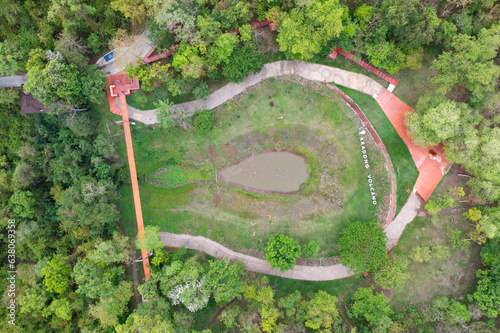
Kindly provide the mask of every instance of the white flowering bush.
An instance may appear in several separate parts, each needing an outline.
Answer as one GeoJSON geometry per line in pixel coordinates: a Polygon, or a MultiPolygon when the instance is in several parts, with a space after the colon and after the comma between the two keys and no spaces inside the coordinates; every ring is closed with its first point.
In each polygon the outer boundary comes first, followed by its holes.
{"type": "Polygon", "coordinates": [[[204,275],[199,281],[194,281],[183,284],[178,285],[173,288],[168,294],[168,298],[171,300],[172,304],[177,305],[181,303],[189,310],[192,312],[194,312],[205,307],[209,300],[210,295],[210,291],[205,288],[204,289],[205,277],[204,275]]]}

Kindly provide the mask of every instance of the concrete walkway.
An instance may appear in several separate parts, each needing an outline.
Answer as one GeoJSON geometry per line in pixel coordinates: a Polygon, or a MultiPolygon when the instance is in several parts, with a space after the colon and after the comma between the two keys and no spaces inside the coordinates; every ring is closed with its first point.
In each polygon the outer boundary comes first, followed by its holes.
{"type": "Polygon", "coordinates": [[[220,244],[202,236],[193,236],[182,234],[176,234],[164,232],[159,232],[160,238],[166,246],[173,247],[184,247],[204,252],[215,258],[222,259],[227,258],[231,261],[239,261],[244,263],[247,270],[282,277],[310,281],[325,281],[339,279],[354,275],[344,266],[339,264],[331,266],[306,266],[296,265],[293,271],[289,270],[283,273],[277,269],[272,269],[269,263],[264,260],[235,252],[225,247],[220,244]]]}
{"type": "Polygon", "coordinates": [[[418,196],[416,192],[412,192],[408,199],[408,200],[394,220],[384,230],[386,234],[388,239],[386,245],[387,252],[396,245],[404,230],[407,225],[416,217],[418,212],[425,202],[418,196]]]}
{"type": "MultiPolygon", "coordinates": [[[[194,113],[196,109],[200,110],[204,107],[209,110],[219,106],[243,92],[248,88],[257,84],[269,78],[288,75],[296,75],[308,80],[323,82],[333,82],[375,97],[384,92],[385,88],[375,81],[368,77],[358,73],[351,72],[336,68],[318,64],[314,64],[302,61],[280,61],[266,64],[260,72],[256,74],[251,74],[240,84],[230,83],[209,95],[206,100],[201,99],[172,106],[170,110],[174,112],[174,116],[182,114],[190,116],[194,113]]],[[[155,110],[142,111],[129,106],[129,117],[146,124],[153,124],[157,123],[155,110]]]]}
{"type": "Polygon", "coordinates": [[[0,77],[0,88],[20,87],[27,81],[28,77],[26,76],[2,76],[4,77],[0,77]]]}

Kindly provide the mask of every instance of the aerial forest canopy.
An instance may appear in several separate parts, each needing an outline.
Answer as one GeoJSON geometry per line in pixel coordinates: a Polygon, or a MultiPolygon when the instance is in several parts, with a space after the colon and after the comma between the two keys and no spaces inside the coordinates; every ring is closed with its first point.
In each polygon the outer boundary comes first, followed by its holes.
{"type": "MultiPolygon", "coordinates": [[[[495,0],[11,0],[0,0],[0,76],[27,76],[23,90],[45,105],[48,113],[21,115],[18,88],[0,88],[0,226],[1,290],[5,291],[0,312],[0,331],[13,332],[366,332],[468,331],[497,332],[500,301],[500,97],[499,89],[500,3],[495,0]],[[297,60],[332,65],[327,55],[338,46],[391,75],[425,72],[428,84],[405,119],[409,137],[423,147],[443,144],[446,157],[466,170],[471,193],[467,209],[459,213],[474,230],[466,234],[453,228],[453,219],[446,228],[448,246],[423,244],[387,255],[385,247],[386,236],[375,222],[354,220],[340,231],[340,244],[330,244],[333,253],[357,275],[344,283],[301,284],[247,272],[243,263],[217,260],[183,248],[176,251],[166,248],[158,235],[159,227],[148,226],[142,243],[124,235],[121,214],[133,201],[122,188],[131,186],[122,133],[112,134],[108,125],[116,125],[105,98],[106,74],[95,62],[110,51],[132,46],[143,32],[155,47],[155,53],[170,51],[171,56],[147,65],[139,58],[125,67],[130,77],[138,76],[142,90],[128,97],[130,101],[157,109],[159,124],[150,131],[190,131],[202,136],[214,128],[214,112],[198,110],[192,119],[179,119],[184,128],[175,128],[169,109],[171,105],[202,98],[229,82],[240,83],[251,73],[258,73],[266,63],[282,60],[297,60]],[[391,304],[388,289],[400,291],[411,276],[409,266],[449,259],[451,251],[479,256],[467,290],[458,296],[450,292],[419,303],[391,304]],[[10,231],[15,223],[16,286],[16,326],[8,323],[9,260],[10,231]],[[133,262],[140,247],[152,253],[150,280],[133,282],[133,262]],[[268,20],[270,27],[254,28],[250,23],[268,20]]],[[[302,247],[289,235],[277,234],[260,241],[267,246],[261,255],[282,272],[294,268],[298,258],[315,258],[320,246],[313,241],[302,247]]],[[[434,223],[458,196],[459,189],[453,188],[427,202],[428,220],[434,223]]],[[[406,239],[417,240],[414,234],[405,234],[406,239]]]]}

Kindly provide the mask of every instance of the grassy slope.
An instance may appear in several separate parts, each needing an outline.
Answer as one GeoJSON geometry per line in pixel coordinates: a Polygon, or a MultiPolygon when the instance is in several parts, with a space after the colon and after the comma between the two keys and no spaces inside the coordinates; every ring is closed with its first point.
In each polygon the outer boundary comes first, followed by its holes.
{"type": "MultiPolygon", "coordinates": [[[[418,217],[406,227],[396,247],[391,250],[391,254],[400,254],[409,255],[416,245],[431,244],[441,244],[450,247],[450,257],[443,260],[434,260],[424,263],[411,262],[409,269],[412,275],[405,285],[403,290],[396,291],[390,305],[396,308],[409,302],[427,302],[438,296],[452,296],[460,298],[465,297],[475,278],[475,271],[481,266],[479,256],[480,246],[474,243],[470,245],[468,251],[453,250],[449,242],[449,234],[452,229],[462,230],[462,238],[468,238],[467,234],[475,228],[460,214],[439,216],[434,224],[428,217],[418,217]]],[[[455,175],[460,172],[453,167],[441,181],[431,197],[433,199],[446,192],[452,187],[461,186],[468,194],[467,179],[455,175]]],[[[454,202],[454,209],[466,207],[467,203],[454,202]]]]}
{"type": "MultiPolygon", "coordinates": [[[[211,238],[237,249],[246,248],[262,249],[265,239],[276,232],[285,232],[293,235],[303,243],[315,238],[325,250],[325,255],[332,255],[331,247],[338,237],[338,232],[347,221],[373,219],[374,210],[370,210],[370,199],[366,186],[366,174],[359,149],[355,124],[332,101],[300,85],[272,81],[262,89],[256,89],[240,101],[230,101],[216,111],[216,124],[214,130],[208,133],[201,133],[179,129],[164,131],[142,126],[134,127],[132,131],[137,168],[139,179],[167,165],[172,158],[180,165],[199,169],[212,166],[208,146],[215,145],[217,168],[235,162],[243,155],[259,150],[288,147],[306,154],[315,154],[322,149],[326,142],[333,142],[338,155],[346,160],[341,170],[331,169],[331,173],[338,175],[338,185],[334,190],[341,191],[344,198],[342,210],[322,207],[321,202],[313,203],[320,196],[312,194],[305,199],[299,200],[287,197],[256,198],[222,185],[221,190],[223,201],[217,212],[213,208],[212,200],[215,188],[212,184],[194,184],[175,189],[159,188],[140,182],[144,220],[146,225],[159,225],[166,231],[206,236],[212,219],[214,219],[211,238]],[[311,133],[327,141],[318,144],[314,151],[308,150],[311,133]],[[305,214],[300,208],[317,207],[309,216],[298,219],[295,215],[305,214]],[[232,156],[226,148],[226,143],[230,143],[239,153],[232,156]],[[278,218],[278,223],[267,218],[267,214],[278,218]],[[258,224],[254,227],[249,226],[252,221],[258,224]],[[270,108],[271,99],[276,104],[270,108]],[[322,214],[320,210],[326,210],[327,214],[322,214]],[[279,116],[285,117],[278,121],[279,116]]],[[[127,233],[131,235],[135,233],[135,221],[130,190],[126,184],[120,189],[123,197],[122,217],[127,233]]],[[[310,176],[310,183],[319,184],[319,174],[310,176]]]]}
{"type": "Polygon", "coordinates": [[[341,86],[338,87],[351,97],[363,111],[373,126],[384,143],[389,154],[396,174],[397,188],[397,207],[396,214],[400,210],[407,200],[418,176],[418,171],[415,165],[408,149],[376,101],[371,97],[357,91],[341,86]],[[397,168],[399,168],[399,176],[397,173],[397,168]]]}

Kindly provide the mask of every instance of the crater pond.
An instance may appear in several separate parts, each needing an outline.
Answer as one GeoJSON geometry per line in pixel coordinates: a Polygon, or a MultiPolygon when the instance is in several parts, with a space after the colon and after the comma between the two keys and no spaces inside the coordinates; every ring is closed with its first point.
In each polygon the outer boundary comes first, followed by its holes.
{"type": "Polygon", "coordinates": [[[252,190],[279,192],[291,192],[299,190],[301,185],[308,179],[307,165],[303,157],[289,152],[265,152],[250,157],[242,161],[235,165],[227,167],[220,172],[221,180],[226,183],[240,185],[252,190]]]}

